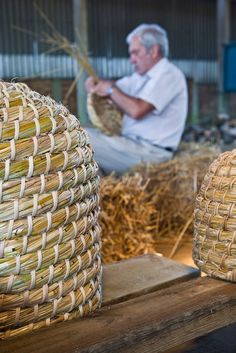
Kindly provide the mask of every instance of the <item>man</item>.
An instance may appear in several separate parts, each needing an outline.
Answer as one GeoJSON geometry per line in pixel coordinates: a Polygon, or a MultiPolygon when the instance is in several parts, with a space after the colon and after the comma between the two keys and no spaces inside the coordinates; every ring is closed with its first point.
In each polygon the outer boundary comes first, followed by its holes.
{"type": "Polygon", "coordinates": [[[171,159],[179,144],[184,127],[187,114],[187,90],[185,78],[181,71],[168,61],[168,38],[165,30],[158,25],[150,24],[142,24],[132,31],[127,37],[129,48],[130,61],[134,66],[135,72],[131,76],[127,76],[117,81],[100,80],[96,85],[92,78],[88,78],[85,84],[87,91],[108,98],[124,112],[121,136],[107,136],[95,129],[87,129],[95,152],[95,158],[104,172],[109,173],[113,170],[120,174],[137,164],[144,162],[159,163],[171,159]]]}

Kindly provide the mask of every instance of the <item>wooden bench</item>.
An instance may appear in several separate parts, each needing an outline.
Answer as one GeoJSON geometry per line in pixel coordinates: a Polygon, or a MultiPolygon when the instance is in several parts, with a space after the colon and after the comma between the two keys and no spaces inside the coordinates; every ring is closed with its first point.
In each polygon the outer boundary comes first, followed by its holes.
{"type": "Polygon", "coordinates": [[[228,325],[236,321],[236,288],[234,284],[199,276],[198,270],[157,255],[147,255],[105,266],[103,281],[104,279],[103,308],[87,318],[73,320],[42,329],[26,335],[0,342],[0,353],[80,353],[91,352],[96,353],[105,352],[109,353],[124,352],[146,353],[150,352],[162,352],[192,339],[206,334],[217,329],[228,325]]]}

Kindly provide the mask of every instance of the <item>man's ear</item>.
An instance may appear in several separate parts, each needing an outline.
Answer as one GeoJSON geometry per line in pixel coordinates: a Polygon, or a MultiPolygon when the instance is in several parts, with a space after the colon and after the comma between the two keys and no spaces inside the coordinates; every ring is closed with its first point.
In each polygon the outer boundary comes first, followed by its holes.
{"type": "Polygon", "coordinates": [[[160,45],[158,44],[156,44],[152,46],[151,51],[153,59],[156,59],[160,57],[161,56],[160,45]]]}

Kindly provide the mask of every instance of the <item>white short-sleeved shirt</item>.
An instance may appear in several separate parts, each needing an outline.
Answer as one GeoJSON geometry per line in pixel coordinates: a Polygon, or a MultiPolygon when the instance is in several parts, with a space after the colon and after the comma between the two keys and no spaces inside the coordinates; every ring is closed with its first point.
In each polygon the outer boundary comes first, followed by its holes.
{"type": "Polygon", "coordinates": [[[175,149],[179,144],[184,128],[187,112],[187,89],[185,77],[179,69],[165,58],[163,58],[144,75],[140,75],[136,73],[121,79],[116,82],[117,86],[125,93],[150,103],[156,108],[139,121],[134,119],[125,114],[124,115],[122,130],[122,135],[133,138],[141,138],[150,142],[150,143],[159,145],[163,147],[170,147],[175,149]]]}

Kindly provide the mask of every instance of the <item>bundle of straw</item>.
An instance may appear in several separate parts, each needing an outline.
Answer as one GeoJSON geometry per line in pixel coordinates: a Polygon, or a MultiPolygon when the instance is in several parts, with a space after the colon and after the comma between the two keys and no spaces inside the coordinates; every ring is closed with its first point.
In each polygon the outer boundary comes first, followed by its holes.
{"type": "Polygon", "coordinates": [[[236,245],[235,241],[236,229],[236,166],[236,149],[222,154],[211,164],[208,172],[205,177],[196,200],[194,232],[193,259],[199,268],[210,276],[217,277],[231,281],[236,282],[236,245]]]}
{"type": "Polygon", "coordinates": [[[63,106],[50,99],[32,91],[25,84],[0,82],[0,295],[0,339],[13,336],[61,321],[85,315],[100,306],[101,298],[100,228],[98,224],[99,201],[98,194],[99,181],[97,164],[93,159],[93,151],[88,142],[87,134],[81,127],[77,119],[63,106]]]}
{"type": "MultiPolygon", "coordinates": [[[[45,33],[42,39],[51,46],[51,51],[63,50],[69,55],[78,63],[80,70],[68,93],[66,99],[68,97],[75,85],[81,74],[81,70],[85,70],[88,75],[92,77],[95,83],[99,81],[99,78],[94,69],[89,59],[87,51],[83,42],[80,37],[79,31],[76,29],[76,43],[72,43],[54,27],[50,20],[37,4],[34,4],[35,8],[52,32],[51,34],[45,33]]],[[[95,94],[88,94],[87,99],[87,109],[90,120],[94,126],[103,132],[108,135],[120,135],[121,131],[122,118],[123,114],[107,97],[101,97],[95,94]]]]}

